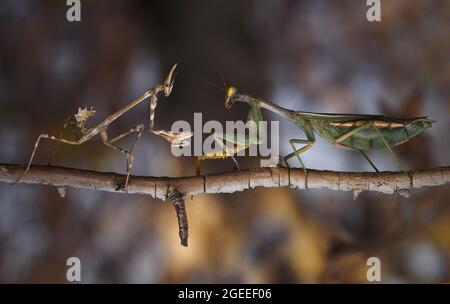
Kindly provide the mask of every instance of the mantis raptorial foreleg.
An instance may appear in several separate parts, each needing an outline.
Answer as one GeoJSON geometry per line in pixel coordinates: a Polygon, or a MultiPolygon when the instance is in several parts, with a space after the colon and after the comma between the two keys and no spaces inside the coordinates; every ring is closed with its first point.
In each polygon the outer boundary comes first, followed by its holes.
{"type": "Polygon", "coordinates": [[[154,127],[154,121],[155,113],[157,105],[157,100],[156,96],[152,96],[150,102],[149,122],[149,130],[152,131],[154,127]]]}
{"type": "Polygon", "coordinates": [[[124,133],[119,135],[112,139],[108,140],[108,135],[106,130],[101,131],[101,136],[104,144],[109,147],[124,154],[127,160],[127,173],[124,185],[125,192],[128,190],[128,184],[134,158],[133,154],[132,154],[136,143],[142,135],[144,128],[144,124],[140,124],[135,127],[124,133]],[[129,150],[128,151],[114,144],[117,141],[124,138],[129,135],[135,133],[136,135],[129,150]]]}

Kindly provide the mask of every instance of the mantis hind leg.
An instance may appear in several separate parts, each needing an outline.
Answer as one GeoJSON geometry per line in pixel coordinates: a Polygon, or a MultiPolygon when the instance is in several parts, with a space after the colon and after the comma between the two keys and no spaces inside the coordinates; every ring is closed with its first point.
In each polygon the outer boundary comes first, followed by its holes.
{"type": "Polygon", "coordinates": [[[47,139],[55,141],[58,143],[64,143],[74,145],[79,145],[84,142],[90,139],[93,136],[85,136],[76,141],[68,140],[67,140],[63,138],[59,138],[46,134],[41,134],[36,141],[35,144],[34,148],[30,157],[29,161],[25,170],[16,180],[13,184],[17,183],[28,173],[38,147],[40,143],[41,139],[47,139]]]}
{"type": "Polygon", "coordinates": [[[375,171],[375,172],[379,172],[379,170],[377,168],[367,155],[364,151],[359,149],[354,149],[357,151],[366,159],[375,171]]]}
{"type": "Polygon", "coordinates": [[[134,159],[133,152],[136,143],[142,135],[144,128],[144,124],[140,124],[124,133],[119,135],[112,139],[108,139],[108,136],[106,130],[101,131],[101,136],[104,144],[112,149],[120,152],[126,156],[127,162],[127,173],[125,181],[124,186],[125,191],[128,191],[128,184],[131,171],[134,159]],[[137,133],[135,137],[129,150],[126,150],[114,144],[117,141],[124,138],[129,135],[135,133],[137,133]]]}
{"type": "MultiPolygon", "coordinates": [[[[360,131],[372,125],[372,123],[371,122],[367,122],[362,125],[354,128],[348,132],[345,133],[339,137],[335,140],[335,144],[339,144],[346,139],[356,134],[360,131]]],[[[363,150],[354,148],[357,151],[365,158],[376,172],[380,172],[377,168],[367,155],[363,150]]]]}
{"type": "Polygon", "coordinates": [[[398,167],[400,171],[404,171],[403,172],[408,174],[409,175],[402,167],[398,158],[390,146],[385,138],[374,124],[371,122],[370,124],[375,130],[383,142],[386,148],[390,154],[392,158],[398,167]]]}
{"type": "MultiPolygon", "coordinates": [[[[400,171],[406,172],[402,167],[399,160],[385,138],[374,124],[372,121],[368,121],[368,122],[360,126],[353,129],[339,137],[339,138],[334,142],[339,143],[357,133],[363,129],[369,127],[369,126],[374,128],[378,135],[380,137],[391,156],[398,167],[400,171]]],[[[368,157],[362,150],[356,149],[356,150],[360,152],[363,156],[375,170],[376,172],[380,172],[379,171],[373,163],[368,157]]]]}
{"type": "Polygon", "coordinates": [[[412,186],[413,182],[413,177],[411,173],[404,170],[401,165],[399,160],[386,140],[379,130],[376,127],[372,122],[371,125],[374,128],[385,145],[391,156],[397,165],[400,171],[404,172],[409,177],[411,186],[412,186]]]}
{"type": "Polygon", "coordinates": [[[304,140],[302,139],[290,139],[290,144],[293,150],[293,152],[283,157],[283,159],[287,167],[290,168],[289,163],[288,165],[288,160],[295,156],[299,161],[305,173],[305,187],[307,190],[307,184],[308,174],[307,169],[304,164],[300,156],[300,154],[305,152],[313,146],[315,142],[313,139],[304,140]],[[298,149],[295,147],[295,143],[302,144],[306,144],[306,145],[298,149]]]}

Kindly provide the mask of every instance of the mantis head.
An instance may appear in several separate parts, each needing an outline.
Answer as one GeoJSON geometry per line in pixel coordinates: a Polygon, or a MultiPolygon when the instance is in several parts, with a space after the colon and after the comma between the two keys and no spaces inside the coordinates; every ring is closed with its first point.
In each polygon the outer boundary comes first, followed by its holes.
{"type": "Polygon", "coordinates": [[[237,93],[237,89],[234,87],[229,87],[226,92],[225,101],[225,107],[228,109],[230,109],[232,105],[236,102],[237,93]]]}
{"type": "Polygon", "coordinates": [[[177,66],[177,64],[175,64],[170,71],[164,83],[164,93],[167,98],[171,93],[173,86],[175,77],[174,72],[177,66]]]}
{"type": "Polygon", "coordinates": [[[96,112],[91,106],[89,109],[86,107],[82,107],[84,108],[79,107],[78,110],[77,114],[75,114],[75,118],[78,123],[84,124],[88,118],[94,116],[96,112]]]}
{"type": "Polygon", "coordinates": [[[91,107],[90,108],[84,107],[83,108],[79,107],[78,110],[77,114],[74,115],[76,127],[80,128],[83,131],[85,131],[85,124],[88,118],[89,119],[91,117],[95,115],[96,111],[91,107]]]}

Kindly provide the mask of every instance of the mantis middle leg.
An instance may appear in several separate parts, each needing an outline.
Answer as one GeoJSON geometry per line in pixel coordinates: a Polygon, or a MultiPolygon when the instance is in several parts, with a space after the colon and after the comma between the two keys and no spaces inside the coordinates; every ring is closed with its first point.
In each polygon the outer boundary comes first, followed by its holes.
{"type": "Polygon", "coordinates": [[[132,154],[136,143],[141,136],[144,130],[144,124],[140,124],[126,132],[117,136],[112,139],[108,139],[108,135],[105,129],[101,131],[101,136],[104,144],[109,147],[115,150],[120,152],[126,156],[127,162],[127,173],[124,186],[125,191],[129,190],[128,189],[128,184],[134,158],[132,154]],[[129,150],[126,150],[114,144],[117,141],[124,138],[129,135],[135,133],[137,133],[135,137],[129,150]]]}
{"type": "Polygon", "coordinates": [[[302,168],[306,171],[306,168],[301,158],[300,159],[300,154],[306,151],[310,148],[311,148],[314,143],[314,141],[305,140],[301,139],[290,139],[289,142],[294,152],[291,153],[283,157],[283,159],[287,167],[290,167],[288,163],[288,160],[295,156],[301,164],[302,168]],[[306,145],[298,149],[295,146],[295,144],[304,144],[306,145]]]}
{"type": "Polygon", "coordinates": [[[290,168],[288,161],[291,158],[295,156],[299,161],[304,171],[305,175],[305,188],[308,189],[307,185],[308,173],[306,168],[301,158],[300,159],[300,154],[305,152],[311,148],[314,144],[316,139],[312,136],[308,136],[308,133],[307,135],[308,139],[307,140],[301,139],[290,139],[290,144],[293,150],[293,152],[284,157],[283,158],[284,161],[287,167],[290,168]],[[295,147],[295,143],[302,144],[306,144],[306,145],[298,149],[295,147]]]}

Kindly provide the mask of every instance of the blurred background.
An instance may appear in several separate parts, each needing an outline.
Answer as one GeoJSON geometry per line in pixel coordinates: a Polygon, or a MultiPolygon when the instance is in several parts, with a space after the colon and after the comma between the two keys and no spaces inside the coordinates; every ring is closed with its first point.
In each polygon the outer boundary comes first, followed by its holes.
{"type": "MultiPolygon", "coordinates": [[[[39,133],[59,134],[66,118],[83,105],[95,107],[98,114],[87,123],[93,125],[163,80],[172,65],[179,62],[178,73],[172,95],[168,98],[160,97],[156,115],[156,127],[166,129],[176,120],[193,121],[193,112],[203,112],[203,120],[244,120],[248,107],[239,104],[226,112],[223,106],[224,93],[204,82],[222,85],[221,72],[227,83],[247,93],[267,99],[292,109],[321,112],[381,114],[405,117],[428,115],[438,122],[432,128],[396,149],[406,169],[419,169],[450,164],[449,116],[450,112],[450,1],[402,0],[382,1],[381,22],[368,22],[366,1],[269,1],[119,1],[81,1],[81,22],[67,22],[65,1],[0,0],[0,163],[26,163],[39,133]]],[[[450,190],[448,186],[413,191],[410,198],[376,193],[363,193],[353,202],[351,193],[320,190],[260,189],[227,195],[202,195],[186,201],[190,227],[189,248],[180,247],[175,212],[171,205],[145,196],[108,193],[68,188],[66,198],[61,198],[53,186],[0,184],[0,282],[66,282],[66,260],[72,256],[81,258],[82,283],[179,283],[183,282],[266,283],[366,282],[367,257],[380,257],[383,283],[446,282],[450,281],[450,190]]],[[[195,157],[173,158],[166,142],[146,131],[136,147],[133,174],[157,176],[182,176],[194,174],[195,157]]],[[[104,171],[126,172],[124,156],[105,147],[98,137],[79,147],[61,145],[54,160],[56,165],[104,171]]],[[[309,168],[350,171],[372,170],[358,153],[338,149],[318,137],[317,144],[302,158],[309,168]]],[[[143,103],[112,125],[109,134],[117,134],[148,120],[148,103],[143,103]]],[[[304,138],[304,134],[292,124],[281,120],[281,153],[289,152],[289,138],[304,138]]],[[[211,160],[203,163],[203,173],[233,170],[232,160],[211,160]]],[[[373,159],[381,170],[397,170],[387,153],[371,152],[373,159]]],[[[40,145],[35,164],[46,164],[53,145],[47,142],[40,145]]],[[[248,168],[260,165],[257,157],[239,158],[241,167],[248,168]]],[[[264,113],[267,120],[276,120],[276,116],[264,113]]]]}

